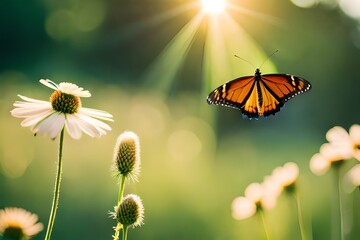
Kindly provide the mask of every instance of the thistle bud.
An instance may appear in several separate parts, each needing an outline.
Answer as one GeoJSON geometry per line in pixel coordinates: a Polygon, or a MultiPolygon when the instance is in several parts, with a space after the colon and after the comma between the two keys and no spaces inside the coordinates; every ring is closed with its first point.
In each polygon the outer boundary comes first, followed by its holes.
{"type": "Polygon", "coordinates": [[[137,180],[138,175],[140,171],[140,146],[138,137],[134,132],[126,131],[119,136],[116,143],[114,151],[113,164],[113,168],[117,175],[121,175],[123,176],[132,178],[133,180],[137,180]]]}
{"type": "Polygon", "coordinates": [[[139,226],[143,224],[143,220],[144,210],[143,205],[141,200],[138,196],[133,194],[128,194],[130,195],[125,196],[121,204],[117,207],[116,207],[114,216],[117,220],[118,222],[122,224],[125,228],[130,226],[135,227],[139,226]]]}

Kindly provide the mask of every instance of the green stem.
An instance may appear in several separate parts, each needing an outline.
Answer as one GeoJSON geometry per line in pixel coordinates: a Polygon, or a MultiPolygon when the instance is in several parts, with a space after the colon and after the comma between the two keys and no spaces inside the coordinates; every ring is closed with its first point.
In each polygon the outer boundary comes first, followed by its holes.
{"type": "Polygon", "coordinates": [[[58,204],[60,192],[61,177],[62,171],[62,156],[63,144],[64,132],[64,128],[63,128],[60,135],[59,145],[58,160],[57,173],[55,181],[54,192],[53,200],[52,205],[51,211],[48,224],[46,233],[45,240],[50,240],[51,235],[53,228],[55,220],[58,204]]]}
{"type": "Polygon", "coordinates": [[[353,201],[353,213],[354,211],[353,218],[353,224],[352,231],[354,236],[359,236],[360,234],[359,228],[356,226],[360,226],[360,209],[359,205],[360,195],[360,187],[357,187],[357,189],[355,189],[353,196],[354,196],[353,201]]]}
{"type": "Polygon", "coordinates": [[[305,232],[303,219],[301,207],[300,197],[297,191],[295,191],[294,194],[295,199],[297,208],[297,212],[299,227],[301,235],[301,239],[303,240],[307,239],[306,238],[305,232]]]}
{"type": "Polygon", "coordinates": [[[345,239],[344,230],[344,224],[343,207],[342,190],[340,176],[339,178],[339,174],[338,173],[337,189],[339,201],[340,220],[340,228],[341,240],[343,240],[345,239]]]}
{"type": "Polygon", "coordinates": [[[118,203],[118,207],[121,204],[124,192],[125,184],[126,177],[123,174],[122,176],[119,190],[118,203]]]}
{"type": "Polygon", "coordinates": [[[127,240],[128,228],[128,226],[124,226],[123,229],[122,240],[127,240]]]}
{"type": "MultiPolygon", "coordinates": [[[[121,181],[119,189],[118,203],[117,206],[119,207],[122,201],[123,196],[125,187],[125,183],[126,177],[123,175],[122,174],[121,181]]],[[[119,232],[121,228],[121,223],[118,223],[116,228],[115,229],[115,235],[114,239],[119,239],[115,237],[118,236],[119,236],[119,232]]],[[[123,232],[125,231],[124,229],[123,232]]]]}
{"type": "Polygon", "coordinates": [[[333,226],[332,227],[333,231],[332,238],[335,239],[339,239],[344,240],[343,217],[341,190],[340,171],[340,165],[335,165],[333,169],[334,169],[334,194],[333,211],[332,222],[333,226]]]}
{"type": "Polygon", "coordinates": [[[264,213],[262,209],[260,208],[259,210],[262,222],[264,228],[264,232],[267,240],[270,240],[269,233],[269,229],[268,231],[267,225],[265,219],[264,213]]]}

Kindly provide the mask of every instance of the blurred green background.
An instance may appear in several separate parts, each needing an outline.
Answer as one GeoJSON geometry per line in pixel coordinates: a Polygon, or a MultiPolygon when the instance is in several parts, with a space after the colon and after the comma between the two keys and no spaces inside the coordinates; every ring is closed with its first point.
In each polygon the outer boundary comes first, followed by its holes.
{"type": "MultiPolygon", "coordinates": [[[[298,163],[301,171],[299,186],[308,231],[312,228],[314,239],[329,239],[332,197],[331,173],[321,177],[313,176],[308,167],[310,158],[325,141],[325,132],[336,124],[346,128],[359,121],[360,85],[360,7],[357,0],[296,0],[290,1],[270,0],[264,1],[238,0],[228,1],[230,5],[226,13],[215,15],[202,15],[199,0],[134,0],[130,1],[98,0],[36,0],[32,1],[0,0],[0,134],[0,207],[15,206],[24,208],[39,215],[40,221],[46,226],[51,205],[56,167],[58,141],[32,135],[30,131],[20,126],[21,120],[11,117],[9,113],[18,94],[46,101],[52,92],[37,81],[47,77],[55,82],[70,81],[92,92],[92,97],[83,101],[83,106],[105,110],[113,114],[115,122],[111,123],[112,131],[98,140],[84,135],[78,142],[66,135],[64,146],[64,169],[60,203],[52,239],[111,239],[115,223],[108,214],[116,203],[118,191],[117,181],[110,172],[113,150],[117,136],[127,129],[133,131],[140,136],[142,165],[139,182],[126,184],[125,193],[134,193],[142,197],[145,208],[145,225],[129,232],[129,239],[212,239],[216,240],[249,239],[261,239],[263,229],[256,218],[240,221],[232,220],[230,206],[233,198],[244,194],[245,187],[252,182],[259,182],[276,167],[290,161],[298,163]],[[293,99],[275,116],[257,120],[242,119],[240,112],[233,109],[207,105],[205,100],[208,93],[220,84],[242,75],[253,75],[255,70],[250,64],[233,57],[235,53],[258,67],[278,48],[279,52],[261,66],[262,73],[278,72],[295,74],[309,80],[313,86],[311,91],[293,99]]],[[[293,201],[282,195],[277,206],[266,215],[274,239],[300,239],[293,201]]],[[[348,218],[347,226],[351,226],[353,195],[346,195],[348,218]]],[[[353,231],[348,234],[348,239],[360,239],[359,222],[352,222],[353,231]]],[[[34,239],[43,239],[44,231],[34,239]]]]}

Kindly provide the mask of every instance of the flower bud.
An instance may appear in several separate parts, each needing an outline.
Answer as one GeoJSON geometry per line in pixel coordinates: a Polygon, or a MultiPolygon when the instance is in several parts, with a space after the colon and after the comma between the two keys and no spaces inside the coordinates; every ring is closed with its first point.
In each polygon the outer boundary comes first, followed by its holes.
{"type": "Polygon", "coordinates": [[[128,194],[130,195],[125,196],[122,202],[115,210],[115,216],[118,222],[122,224],[125,228],[126,227],[130,226],[135,227],[139,226],[143,224],[143,220],[144,210],[143,205],[141,200],[138,196],[133,194],[128,194]]]}
{"type": "Polygon", "coordinates": [[[113,168],[117,175],[121,175],[127,177],[129,177],[137,181],[137,177],[140,171],[140,146],[138,137],[134,132],[126,131],[119,136],[116,143],[114,152],[113,163],[113,168]]]}

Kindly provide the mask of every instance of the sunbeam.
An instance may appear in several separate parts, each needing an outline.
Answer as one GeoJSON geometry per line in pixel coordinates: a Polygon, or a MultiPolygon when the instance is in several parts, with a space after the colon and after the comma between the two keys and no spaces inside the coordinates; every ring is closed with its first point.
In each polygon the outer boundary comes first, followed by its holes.
{"type": "MultiPolygon", "coordinates": [[[[255,70],[253,66],[234,57],[235,54],[239,55],[243,58],[253,63],[253,65],[258,66],[268,57],[261,48],[231,16],[226,14],[215,18],[209,18],[209,23],[204,52],[204,63],[203,67],[204,87],[206,92],[219,85],[242,75],[253,75],[255,70]]],[[[270,71],[275,71],[275,67],[269,60],[263,68],[265,72],[270,71]]]]}
{"type": "Polygon", "coordinates": [[[197,14],[194,18],[187,23],[173,38],[159,55],[146,74],[145,84],[149,84],[157,86],[167,93],[177,72],[179,70],[183,63],[193,42],[193,40],[198,30],[203,18],[203,14],[197,14]],[[156,83],[153,81],[156,80],[156,83]]]}
{"type": "Polygon", "coordinates": [[[185,4],[173,9],[163,13],[154,16],[150,18],[143,19],[141,20],[127,25],[122,28],[118,29],[110,39],[108,44],[114,44],[114,43],[118,44],[122,42],[130,41],[143,32],[147,29],[150,29],[158,26],[165,22],[171,21],[174,18],[178,17],[182,14],[191,10],[195,8],[193,3],[191,4],[185,4]]]}
{"type": "Polygon", "coordinates": [[[261,20],[267,23],[274,24],[272,25],[282,26],[283,24],[282,20],[271,15],[259,12],[249,9],[233,4],[228,4],[228,8],[235,11],[240,14],[242,15],[246,15],[252,17],[257,20],[261,20]]]}
{"type": "MultiPolygon", "coordinates": [[[[203,55],[199,56],[199,61],[202,61],[202,78],[197,81],[202,81],[200,93],[204,96],[216,86],[243,75],[252,75],[255,71],[254,67],[249,64],[234,57],[235,54],[245,59],[258,67],[268,56],[250,35],[244,30],[240,24],[236,22],[229,12],[225,11],[226,7],[240,13],[257,17],[254,12],[228,4],[224,1],[207,1],[203,0],[198,13],[185,25],[178,32],[165,47],[145,73],[145,84],[154,86],[165,92],[168,92],[179,70],[183,65],[197,33],[201,34],[205,34],[204,43],[203,55]],[[222,9],[221,13],[211,14],[210,9],[216,10],[222,9]],[[200,26],[206,26],[205,32],[200,26]]],[[[263,67],[264,72],[270,72],[275,71],[275,67],[269,59],[263,67]]]]}

